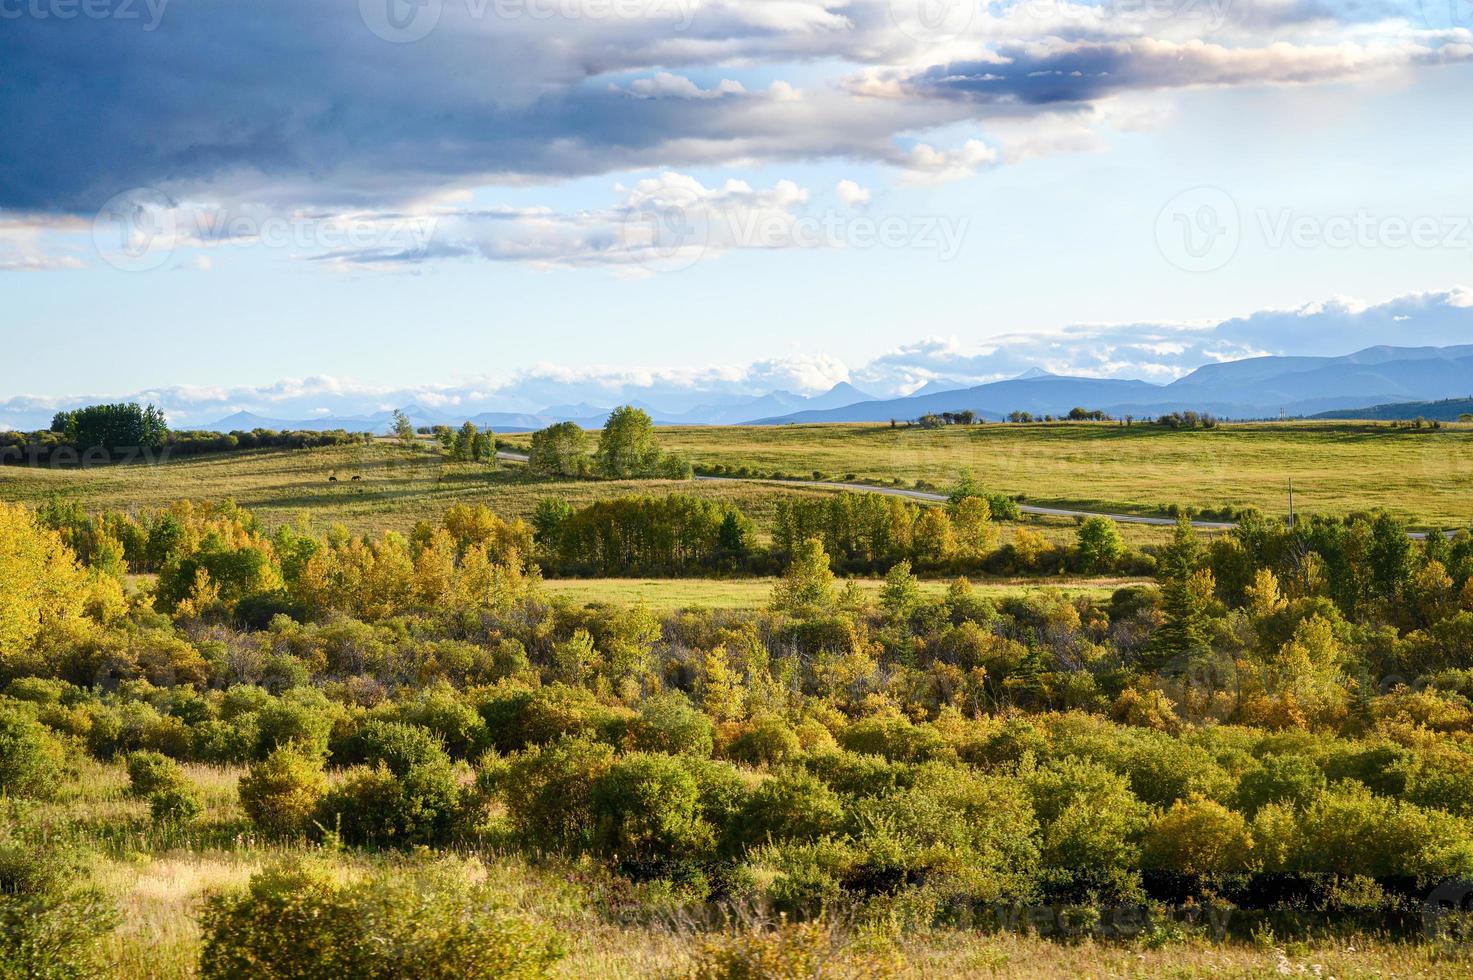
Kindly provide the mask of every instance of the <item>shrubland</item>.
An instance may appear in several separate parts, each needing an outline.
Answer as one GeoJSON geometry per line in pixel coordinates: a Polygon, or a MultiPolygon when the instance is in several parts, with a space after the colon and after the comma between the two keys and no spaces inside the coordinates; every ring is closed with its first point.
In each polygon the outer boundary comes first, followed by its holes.
{"type": "MultiPolygon", "coordinates": [[[[1204,542],[1186,522],[1141,561],[1156,581],[1103,594],[986,594],[958,576],[941,592],[920,589],[915,570],[930,558],[790,514],[791,537],[769,554],[783,568],[764,609],[674,611],[558,600],[540,585],[538,529],[470,506],[403,537],[267,526],[234,505],[178,505],[123,516],[0,506],[0,808],[0,877],[6,970],[26,976],[148,975],[127,894],[108,887],[140,855],[240,855],[241,869],[201,889],[203,905],[183,907],[175,964],[205,976],[527,976],[618,972],[612,932],[649,953],[637,971],[702,976],[888,975],[942,968],[982,973],[1021,965],[1127,962],[1177,969],[1269,970],[1323,948],[1331,970],[1459,972],[1473,861],[1473,534],[1413,541],[1389,514],[1299,518],[1292,526],[1251,517],[1232,533],[1204,542]],[[833,568],[888,566],[878,595],[852,587],[833,568]],[[147,566],[158,580],[126,591],[121,576],[147,566]]],[[[1092,526],[1061,561],[1093,564],[1112,552],[1107,528],[1092,526]]]]}

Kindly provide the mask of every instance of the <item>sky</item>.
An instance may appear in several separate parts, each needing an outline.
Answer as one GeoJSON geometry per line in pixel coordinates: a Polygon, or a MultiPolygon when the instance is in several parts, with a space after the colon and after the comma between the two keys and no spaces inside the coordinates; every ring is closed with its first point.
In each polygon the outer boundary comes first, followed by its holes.
{"type": "Polygon", "coordinates": [[[410,397],[482,410],[533,411],[548,404],[644,397],[670,409],[777,389],[814,394],[844,380],[886,397],[938,380],[978,384],[1028,369],[1168,381],[1210,361],[1271,353],[1347,353],[1363,345],[1473,343],[1473,188],[1465,174],[1473,143],[1473,4],[1466,0],[1015,0],[209,0],[0,0],[0,337],[10,355],[0,390],[0,425],[26,426],[57,407],[99,397],[154,396],[178,420],[200,425],[243,408],[282,418],[378,410],[410,397]]]}

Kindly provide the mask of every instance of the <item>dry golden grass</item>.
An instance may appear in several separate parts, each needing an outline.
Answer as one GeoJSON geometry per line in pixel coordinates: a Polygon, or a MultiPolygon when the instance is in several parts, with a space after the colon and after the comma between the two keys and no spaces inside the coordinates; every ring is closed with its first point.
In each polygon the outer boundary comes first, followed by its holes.
{"type": "MultiPolygon", "coordinates": [[[[632,605],[642,602],[655,611],[665,612],[688,608],[729,609],[756,609],[767,605],[774,583],[774,578],[738,578],[734,579],[548,579],[543,583],[547,591],[581,604],[604,602],[632,605]]],[[[1047,588],[1058,589],[1067,594],[1082,594],[1097,598],[1109,596],[1114,590],[1143,580],[1107,578],[1071,578],[1067,579],[1026,579],[980,580],[973,583],[975,589],[982,595],[999,595],[1047,588]]],[[[931,580],[920,583],[923,593],[933,597],[941,595],[949,586],[949,580],[931,580]]],[[[872,598],[877,598],[883,582],[878,579],[856,579],[857,585],[872,598]]]]}
{"type": "Polygon", "coordinates": [[[1286,481],[1293,478],[1297,511],[1336,514],[1380,506],[1420,524],[1451,527],[1473,523],[1473,425],[1451,425],[1440,430],[1395,428],[1385,423],[1342,422],[1226,424],[1214,430],[1178,432],[1141,424],[1128,428],[1109,423],[991,424],[930,430],[891,428],[887,425],[813,425],[669,428],[660,430],[661,445],[688,454],[697,464],[743,466],[765,474],[776,472],[808,477],[815,471],[832,480],[852,473],[862,479],[950,484],[965,467],[990,489],[1026,496],[1028,502],[1120,513],[1151,513],[1172,502],[1200,509],[1253,506],[1273,515],[1287,512],[1286,481]]]}
{"type": "Polygon", "coordinates": [[[766,526],[779,499],[795,494],[828,494],[829,490],[725,482],[550,480],[533,477],[520,464],[506,464],[494,470],[479,465],[448,463],[428,452],[407,454],[396,447],[378,444],[372,446],[252,451],[179,459],[159,465],[132,464],[82,469],[0,467],[0,500],[39,504],[52,497],[77,500],[87,509],[136,511],[179,499],[215,501],[231,498],[272,525],[308,518],[319,529],[340,522],[354,532],[409,531],[419,519],[436,521],[453,503],[485,503],[503,517],[529,516],[540,498],[554,496],[578,505],[625,494],[682,492],[732,502],[766,526]]]}

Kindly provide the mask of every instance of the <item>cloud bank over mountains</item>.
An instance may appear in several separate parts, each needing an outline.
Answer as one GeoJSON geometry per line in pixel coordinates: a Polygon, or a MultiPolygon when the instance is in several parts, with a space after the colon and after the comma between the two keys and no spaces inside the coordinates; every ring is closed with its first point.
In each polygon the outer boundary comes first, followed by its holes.
{"type": "MultiPolygon", "coordinates": [[[[1146,323],[1077,326],[1057,333],[1004,335],[971,344],[957,338],[929,338],[900,346],[865,363],[852,366],[829,356],[798,354],[730,367],[618,369],[571,365],[535,365],[506,376],[414,386],[369,385],[320,375],[253,386],[222,388],[175,385],[133,392],[80,393],[64,397],[17,395],[0,403],[0,424],[21,430],[44,426],[56,410],[105,400],[134,400],[161,405],[176,427],[205,427],[240,411],[272,419],[360,418],[413,404],[451,419],[491,412],[536,414],[552,407],[572,418],[627,402],[641,404],[666,421],[720,419],[731,422],[784,414],[805,406],[800,402],[847,382],[866,395],[883,398],[978,385],[1038,370],[1060,375],[1170,382],[1204,365],[1264,355],[1339,355],[1379,344],[1407,347],[1473,344],[1473,289],[1461,286],[1438,292],[1409,295],[1374,304],[1339,297],[1291,310],[1267,310],[1209,325],[1146,323]]],[[[846,388],[827,401],[810,401],[807,407],[836,407],[846,388]]]]}

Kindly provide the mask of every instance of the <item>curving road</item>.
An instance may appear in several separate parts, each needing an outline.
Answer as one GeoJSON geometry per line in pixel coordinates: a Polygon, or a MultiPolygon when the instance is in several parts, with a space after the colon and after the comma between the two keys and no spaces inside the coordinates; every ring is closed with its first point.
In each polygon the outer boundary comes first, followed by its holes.
{"type": "MultiPolygon", "coordinates": [[[[713,482],[717,481],[770,484],[776,486],[800,486],[874,493],[931,502],[945,502],[949,497],[945,494],[895,487],[877,486],[865,484],[808,480],[773,480],[769,479],[696,475],[695,480],[713,482]]],[[[1123,523],[1163,526],[1173,526],[1177,523],[1175,518],[1119,514],[1019,504],[1019,508],[1023,513],[1038,516],[1077,518],[1100,516],[1123,523]]],[[[1237,526],[1236,522],[1192,520],[1192,525],[1198,529],[1211,530],[1231,530],[1237,526]]],[[[527,455],[498,451],[498,458],[516,462],[527,462],[527,455]]],[[[1420,540],[1426,537],[1428,532],[1409,532],[1409,537],[1420,540]]],[[[1441,532],[1450,537],[1456,532],[1441,532]]]]}

